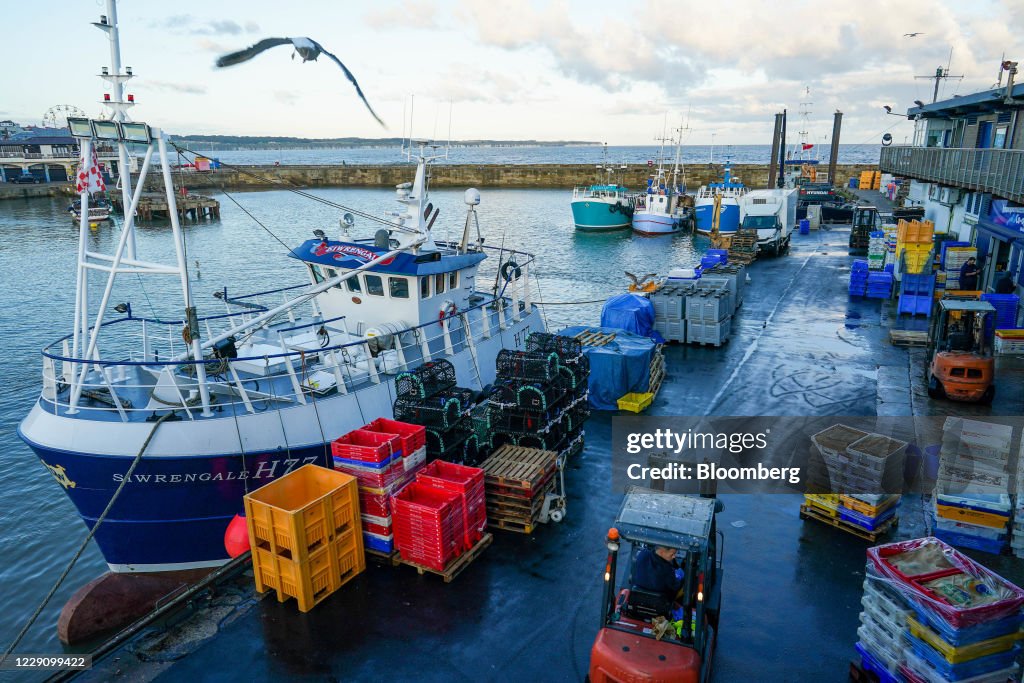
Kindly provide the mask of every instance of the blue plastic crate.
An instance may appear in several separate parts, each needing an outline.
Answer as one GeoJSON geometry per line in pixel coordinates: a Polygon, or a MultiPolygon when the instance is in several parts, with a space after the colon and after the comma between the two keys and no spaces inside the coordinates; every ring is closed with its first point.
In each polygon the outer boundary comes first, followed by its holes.
{"type": "Polygon", "coordinates": [[[861,664],[862,668],[875,674],[879,679],[880,683],[902,683],[901,679],[896,677],[886,669],[878,659],[869,650],[859,643],[855,643],[855,647],[857,651],[861,656],[861,664]]]}
{"type": "Polygon", "coordinates": [[[924,607],[918,602],[912,599],[907,602],[914,611],[919,622],[926,625],[941,636],[948,643],[956,647],[963,646],[1007,635],[1020,629],[1024,622],[1024,613],[1019,612],[1012,615],[998,620],[982,622],[971,626],[955,629],[938,615],[933,609],[924,607]]]}
{"type": "Polygon", "coordinates": [[[851,269],[853,271],[869,271],[869,266],[868,261],[863,259],[857,259],[852,262],[851,269]]]}
{"type": "Polygon", "coordinates": [[[905,631],[905,636],[909,641],[915,654],[932,666],[938,673],[948,680],[957,681],[1004,669],[1013,665],[1016,658],[1021,649],[1020,645],[1016,645],[1011,649],[1003,652],[976,658],[952,665],[937,651],[926,643],[905,631]]]}
{"type": "Polygon", "coordinates": [[[839,511],[842,520],[853,524],[869,531],[873,531],[896,515],[897,506],[892,506],[883,512],[877,517],[872,518],[845,507],[840,506],[839,511]]]}
{"type": "Polygon", "coordinates": [[[390,554],[394,549],[394,544],[393,540],[386,540],[375,534],[364,533],[363,532],[364,546],[367,549],[386,554],[390,554]]]}
{"type": "Polygon", "coordinates": [[[705,256],[715,256],[719,257],[719,262],[726,265],[728,258],[728,250],[722,249],[709,249],[705,251],[705,256]]]}
{"type": "Polygon", "coordinates": [[[1000,554],[1006,546],[1006,542],[976,537],[970,534],[953,532],[937,528],[933,530],[933,535],[943,541],[952,546],[971,549],[996,555],[1000,554]]]}

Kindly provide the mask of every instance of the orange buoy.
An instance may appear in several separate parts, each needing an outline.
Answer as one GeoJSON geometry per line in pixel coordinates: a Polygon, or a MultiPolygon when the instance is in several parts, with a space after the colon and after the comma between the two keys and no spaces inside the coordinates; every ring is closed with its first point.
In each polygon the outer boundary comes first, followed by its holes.
{"type": "Polygon", "coordinates": [[[225,532],[224,541],[225,548],[230,557],[234,558],[250,550],[250,543],[245,515],[236,514],[229,524],[225,532]]]}

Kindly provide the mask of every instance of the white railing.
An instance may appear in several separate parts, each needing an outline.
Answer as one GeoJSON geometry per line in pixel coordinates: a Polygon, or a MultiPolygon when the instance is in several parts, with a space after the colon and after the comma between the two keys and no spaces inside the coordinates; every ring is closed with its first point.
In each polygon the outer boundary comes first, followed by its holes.
{"type": "Polygon", "coordinates": [[[1017,202],[1024,202],[1024,150],[1008,149],[934,148],[902,146],[882,147],[879,165],[881,172],[977,191],[986,192],[1017,202]]]}

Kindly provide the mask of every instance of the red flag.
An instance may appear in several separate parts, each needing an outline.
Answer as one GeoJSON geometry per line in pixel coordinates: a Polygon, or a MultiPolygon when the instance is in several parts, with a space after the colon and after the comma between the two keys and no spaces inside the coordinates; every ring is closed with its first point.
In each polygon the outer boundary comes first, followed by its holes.
{"type": "Polygon", "coordinates": [[[80,162],[77,175],[76,189],[79,194],[86,191],[90,193],[106,191],[106,187],[100,170],[95,148],[92,151],[91,160],[87,161],[83,158],[80,162]]]}
{"type": "Polygon", "coordinates": [[[806,151],[813,148],[814,144],[803,143],[802,146],[802,151],[806,151]]]}

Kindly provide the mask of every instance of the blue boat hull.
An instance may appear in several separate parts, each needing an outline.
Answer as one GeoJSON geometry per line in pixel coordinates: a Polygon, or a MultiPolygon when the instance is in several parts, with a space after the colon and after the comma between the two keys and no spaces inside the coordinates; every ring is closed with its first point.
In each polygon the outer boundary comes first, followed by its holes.
{"type": "Polygon", "coordinates": [[[605,231],[629,228],[631,219],[629,211],[620,205],[591,199],[572,201],[571,206],[575,228],[581,231],[605,231]]]}
{"type": "MultiPolygon", "coordinates": [[[[724,234],[736,233],[739,225],[740,213],[738,204],[729,204],[723,203],[721,206],[719,222],[719,233],[724,234]]],[[[714,205],[709,203],[707,204],[698,204],[695,208],[696,229],[699,234],[710,234],[712,229],[714,205]]]]}
{"type": "MultiPolygon", "coordinates": [[[[331,466],[329,445],[321,444],[287,451],[206,456],[142,458],[94,538],[111,568],[142,568],[144,572],[218,566],[229,559],[223,544],[224,533],[235,514],[243,514],[243,495],[305,464],[331,466]]],[[[52,450],[29,442],[30,446],[47,468],[67,474],[66,492],[90,530],[124,478],[129,462],[126,458],[52,450]]]]}

